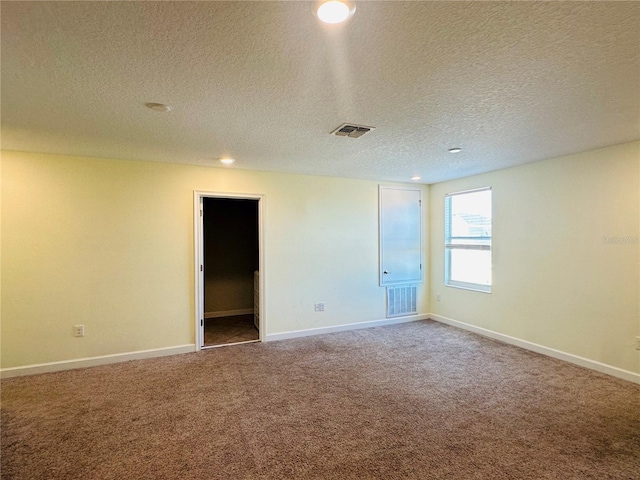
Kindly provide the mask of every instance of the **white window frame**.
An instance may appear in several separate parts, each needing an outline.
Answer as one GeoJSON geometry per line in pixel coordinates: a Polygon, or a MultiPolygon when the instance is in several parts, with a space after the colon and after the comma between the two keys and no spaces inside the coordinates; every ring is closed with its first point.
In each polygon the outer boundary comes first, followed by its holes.
{"type": "MultiPolygon", "coordinates": [[[[452,243],[450,233],[452,221],[452,214],[449,202],[453,197],[483,191],[492,191],[492,187],[483,187],[481,188],[451,193],[445,195],[444,231],[445,241],[445,286],[470,290],[486,293],[491,293],[492,289],[493,279],[489,285],[453,280],[450,278],[451,266],[451,253],[454,249],[475,250],[492,251],[492,234],[488,237],[473,237],[476,242],[467,244],[461,243],[452,243]],[[478,244],[476,240],[481,240],[485,243],[478,244]]],[[[493,223],[493,215],[491,215],[491,223],[493,223]]]]}

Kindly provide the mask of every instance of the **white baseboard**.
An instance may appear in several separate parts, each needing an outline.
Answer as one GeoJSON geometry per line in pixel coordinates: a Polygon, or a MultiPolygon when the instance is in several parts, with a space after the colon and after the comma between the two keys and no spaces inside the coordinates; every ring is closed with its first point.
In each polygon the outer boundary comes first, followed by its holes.
{"type": "Polygon", "coordinates": [[[378,320],[356,323],[322,327],[300,330],[271,334],[266,335],[265,341],[270,341],[283,340],[323,334],[339,332],[373,327],[396,324],[428,319],[430,315],[424,314],[419,315],[413,315],[400,317],[388,318],[378,320]]]}
{"type": "Polygon", "coordinates": [[[156,349],[138,351],[116,354],[84,358],[55,362],[0,369],[0,377],[2,379],[21,376],[54,372],[73,369],[90,367],[122,362],[126,361],[143,359],[195,352],[195,344],[188,344],[179,346],[156,349]]]}
{"type": "Polygon", "coordinates": [[[583,367],[603,373],[635,383],[640,384],[640,374],[575,355],[513,337],[456,320],[431,313],[428,317],[436,321],[459,328],[466,330],[509,344],[516,346],[538,353],[568,362],[583,367]]]}
{"type": "Polygon", "coordinates": [[[250,308],[248,309],[240,309],[223,311],[213,312],[207,312],[203,315],[205,319],[214,318],[234,316],[241,315],[254,314],[254,308],[250,308]]]}

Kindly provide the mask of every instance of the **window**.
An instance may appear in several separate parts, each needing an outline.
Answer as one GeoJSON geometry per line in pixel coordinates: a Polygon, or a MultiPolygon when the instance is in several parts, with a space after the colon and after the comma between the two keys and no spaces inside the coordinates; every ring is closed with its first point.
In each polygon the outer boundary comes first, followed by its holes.
{"type": "Polygon", "coordinates": [[[491,267],[492,218],[492,196],[491,187],[476,190],[447,194],[445,198],[445,285],[491,293],[492,278],[491,267]]]}

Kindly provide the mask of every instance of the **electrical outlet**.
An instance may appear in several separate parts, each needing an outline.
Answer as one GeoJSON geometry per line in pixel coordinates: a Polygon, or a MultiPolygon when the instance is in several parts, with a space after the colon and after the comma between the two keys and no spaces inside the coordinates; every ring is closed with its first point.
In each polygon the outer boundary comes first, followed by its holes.
{"type": "Polygon", "coordinates": [[[441,301],[441,297],[440,293],[437,293],[436,296],[436,301],[439,302],[441,301]]]}
{"type": "Polygon", "coordinates": [[[74,336],[77,337],[84,337],[85,335],[85,329],[84,325],[75,325],[74,328],[74,336]]]}
{"type": "Polygon", "coordinates": [[[636,340],[635,345],[635,349],[640,351],[640,336],[636,336],[635,339],[636,340]]]}
{"type": "Polygon", "coordinates": [[[323,302],[318,303],[314,304],[314,311],[318,312],[322,312],[325,311],[325,303],[323,302]]]}

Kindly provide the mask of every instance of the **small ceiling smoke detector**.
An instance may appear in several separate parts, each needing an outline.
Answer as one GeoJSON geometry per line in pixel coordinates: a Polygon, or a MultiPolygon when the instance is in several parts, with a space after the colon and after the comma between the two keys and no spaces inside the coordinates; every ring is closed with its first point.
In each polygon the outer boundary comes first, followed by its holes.
{"type": "Polygon", "coordinates": [[[352,138],[358,138],[369,132],[375,128],[375,127],[364,126],[360,125],[348,124],[344,124],[331,132],[332,135],[349,137],[352,138]]]}
{"type": "Polygon", "coordinates": [[[167,105],[158,103],[146,103],[146,107],[152,110],[159,112],[167,112],[171,110],[171,107],[167,105]]]}
{"type": "Polygon", "coordinates": [[[356,8],[354,2],[342,0],[341,1],[335,0],[328,1],[323,1],[317,2],[314,9],[317,16],[323,22],[330,24],[335,24],[343,22],[350,18],[354,13],[356,8]]]}
{"type": "Polygon", "coordinates": [[[458,147],[453,147],[455,148],[449,148],[448,151],[450,153],[459,153],[463,150],[462,149],[458,147]]]}

